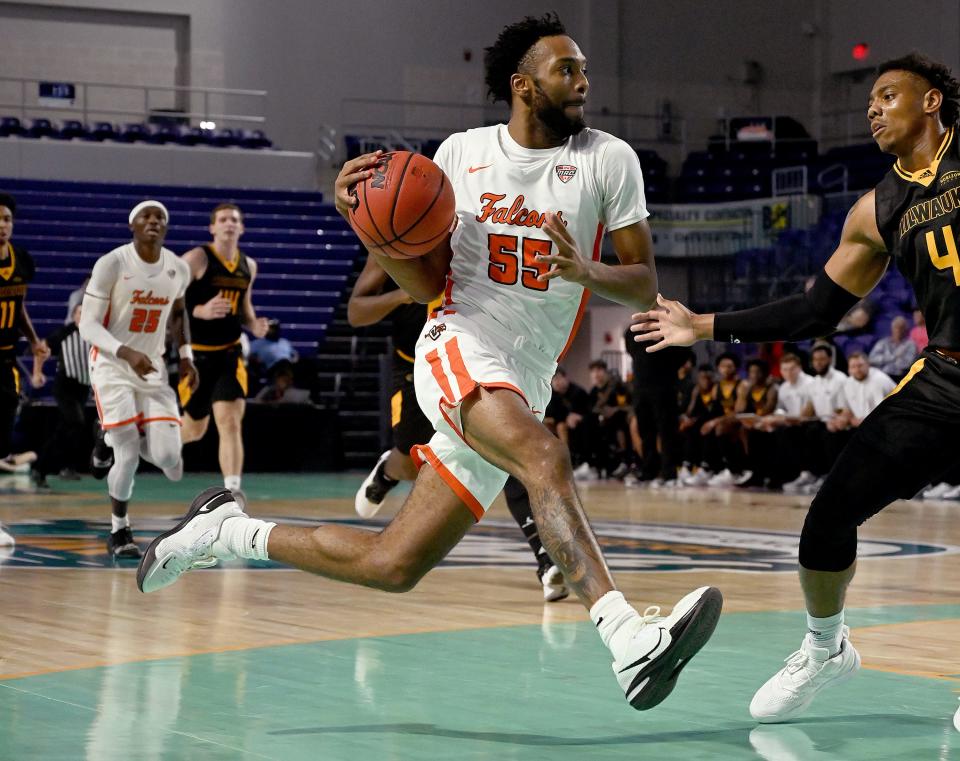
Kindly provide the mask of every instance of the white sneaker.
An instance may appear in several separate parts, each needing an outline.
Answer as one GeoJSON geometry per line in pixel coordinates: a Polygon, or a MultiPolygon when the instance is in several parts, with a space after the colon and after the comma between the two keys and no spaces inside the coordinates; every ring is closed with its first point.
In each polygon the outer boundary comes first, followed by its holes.
{"type": "Polygon", "coordinates": [[[943,494],[941,498],[945,500],[960,500],[960,485],[951,487],[947,492],[943,494]]]}
{"type": "Polygon", "coordinates": [[[960,709],[959,707],[954,715],[953,723],[955,728],[960,732],[960,709]]]}
{"type": "Polygon", "coordinates": [[[712,472],[705,468],[700,468],[688,478],[682,479],[682,483],[687,486],[705,486],[713,476],[712,472]]]}
{"type": "Polygon", "coordinates": [[[588,481],[597,480],[599,476],[598,472],[594,469],[586,461],[573,470],[573,476],[576,481],[588,481]]]}
{"type": "Polygon", "coordinates": [[[701,587],[687,595],[678,602],[669,616],[661,618],[659,607],[651,606],[638,618],[623,625],[637,627],[630,641],[625,657],[626,665],[614,660],[612,668],[628,702],[637,710],[648,710],[663,701],[674,689],[679,673],[709,639],[715,628],[720,615],[723,599],[719,590],[713,587],[701,587]]]}
{"type": "Polygon", "coordinates": [[[237,505],[231,492],[223,487],[212,487],[205,490],[195,498],[183,519],[172,529],[159,535],[149,546],[140,561],[137,573],[137,583],[140,590],[145,593],[154,592],[173,583],[184,573],[192,569],[212,567],[221,559],[231,559],[235,557],[222,543],[218,542],[223,522],[231,517],[246,517],[237,505]]]}
{"type": "Polygon", "coordinates": [[[545,602],[552,602],[562,600],[569,596],[569,590],[565,584],[562,572],[557,566],[553,565],[548,568],[540,578],[543,588],[543,596],[545,602]]]}
{"type": "Polygon", "coordinates": [[[735,482],[735,478],[732,473],[727,467],[724,470],[712,476],[707,480],[706,485],[712,487],[726,487],[733,486],[735,482]]]}
{"type": "Polygon", "coordinates": [[[797,478],[792,481],[783,484],[783,492],[789,494],[799,494],[804,486],[816,480],[816,477],[809,471],[803,470],[797,478]]]}
{"type": "Polygon", "coordinates": [[[802,486],[799,492],[804,495],[813,495],[817,494],[825,481],[825,477],[818,477],[813,481],[802,486]]]}
{"type": "Polygon", "coordinates": [[[752,478],[753,474],[753,470],[744,470],[741,474],[734,476],[734,485],[740,486],[748,482],[752,478]]]}
{"type": "Polygon", "coordinates": [[[922,491],[922,499],[940,499],[953,488],[951,485],[945,482],[943,482],[930,486],[922,491]]]}
{"type": "Polygon", "coordinates": [[[0,547],[11,547],[15,545],[15,541],[14,537],[3,528],[2,524],[0,524],[0,547]]]}
{"type": "Polygon", "coordinates": [[[381,507],[384,499],[389,490],[385,491],[375,479],[378,470],[383,467],[392,450],[388,450],[382,453],[374,467],[362,483],[355,496],[355,510],[360,517],[367,519],[374,517],[381,507]]]}
{"type": "Polygon", "coordinates": [[[693,477],[694,473],[687,465],[682,465],[679,470],[677,476],[677,480],[682,484],[686,483],[687,480],[693,477]]]}
{"type": "Polygon", "coordinates": [[[788,664],[767,681],[755,694],[750,705],[750,712],[754,719],[762,723],[778,723],[797,717],[807,709],[819,691],[828,686],[841,683],[852,677],[859,670],[861,663],[860,656],[849,640],[849,628],[844,625],[840,652],[831,659],[828,649],[814,646],[812,636],[808,633],[805,637],[800,649],[784,660],[788,664]]]}

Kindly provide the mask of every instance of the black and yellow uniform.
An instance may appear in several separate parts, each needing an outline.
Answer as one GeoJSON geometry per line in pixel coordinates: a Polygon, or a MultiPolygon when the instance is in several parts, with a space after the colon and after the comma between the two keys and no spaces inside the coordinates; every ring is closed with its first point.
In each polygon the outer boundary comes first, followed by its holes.
{"type": "Polygon", "coordinates": [[[194,362],[199,375],[199,387],[192,393],[184,382],[179,387],[181,405],[194,421],[210,416],[213,401],[232,401],[246,396],[248,388],[247,374],[240,346],[240,339],[244,314],[244,303],[251,281],[251,273],[248,260],[241,250],[233,263],[223,260],[212,245],[204,245],[207,267],[202,277],[192,282],[186,292],[186,309],[190,319],[191,340],[194,353],[194,362]],[[193,317],[193,309],[209,301],[219,295],[231,302],[231,311],[221,319],[205,320],[193,317]]]}
{"type": "Polygon", "coordinates": [[[764,383],[764,385],[756,385],[751,388],[747,396],[747,407],[746,412],[761,415],[765,413],[770,387],[769,383],[764,383]]]}
{"type": "Polygon", "coordinates": [[[930,344],[898,386],[862,423],[841,454],[812,505],[801,537],[800,564],[813,570],[838,571],[848,568],[855,558],[857,526],[897,498],[911,498],[926,484],[942,480],[941,475],[960,464],[960,362],[960,260],[957,237],[960,232],[960,153],[955,128],[948,129],[931,166],[909,173],[897,162],[875,189],[876,221],[890,257],[914,289],[920,309],[925,315],[930,344]]]}
{"type": "MultiPolygon", "coordinates": [[[[413,379],[415,347],[428,316],[436,304],[426,305],[413,303],[399,305],[387,316],[391,323],[391,334],[394,352],[392,359],[393,373],[391,395],[391,424],[395,446],[401,453],[409,455],[412,446],[427,443],[434,433],[434,429],[423,413],[417,401],[413,379]]],[[[396,289],[395,283],[388,279],[383,292],[396,289]]]]}
{"type": "Polygon", "coordinates": [[[0,316],[0,458],[10,454],[11,435],[21,388],[21,380],[16,361],[17,355],[16,345],[21,333],[20,317],[29,284],[36,273],[33,260],[25,249],[7,243],[4,251],[0,251],[0,316]]]}
{"type": "Polygon", "coordinates": [[[719,380],[715,387],[713,401],[714,407],[714,411],[717,416],[734,413],[739,389],[743,381],[738,378],[730,380],[719,380]]]}

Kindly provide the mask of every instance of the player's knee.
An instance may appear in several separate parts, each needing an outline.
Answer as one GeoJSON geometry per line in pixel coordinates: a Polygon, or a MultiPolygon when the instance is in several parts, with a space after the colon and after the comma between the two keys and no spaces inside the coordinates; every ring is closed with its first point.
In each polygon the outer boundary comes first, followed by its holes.
{"type": "Polygon", "coordinates": [[[429,569],[423,567],[416,559],[410,558],[389,557],[382,560],[377,564],[377,587],[383,591],[394,593],[404,593],[412,590],[424,576],[429,569]]]}
{"type": "Polygon", "coordinates": [[[857,531],[857,521],[849,517],[850,513],[844,510],[844,504],[835,500],[838,496],[827,489],[821,491],[814,500],[805,520],[801,535],[799,551],[799,563],[806,569],[818,571],[840,572],[850,567],[856,559],[857,531]]]}
{"type": "Polygon", "coordinates": [[[200,440],[205,436],[209,423],[209,417],[200,420],[184,419],[181,434],[183,443],[189,443],[200,440]]]}
{"type": "Polygon", "coordinates": [[[540,480],[554,482],[572,477],[572,466],[568,446],[556,437],[551,435],[544,435],[524,448],[524,474],[520,480],[529,488],[529,484],[540,480]]]}

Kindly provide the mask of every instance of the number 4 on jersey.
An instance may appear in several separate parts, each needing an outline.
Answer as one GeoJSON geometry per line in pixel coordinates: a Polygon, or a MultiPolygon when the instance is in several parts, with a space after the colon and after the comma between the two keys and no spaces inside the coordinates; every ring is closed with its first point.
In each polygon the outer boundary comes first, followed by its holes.
{"type": "Polygon", "coordinates": [[[946,247],[946,253],[942,255],[938,251],[934,231],[926,232],[925,238],[928,251],[932,264],[939,270],[952,269],[956,285],[960,287],[960,259],[951,225],[941,227],[946,247]]]}
{"type": "Polygon", "coordinates": [[[489,256],[488,276],[495,282],[506,285],[514,285],[519,278],[523,286],[532,290],[545,291],[549,286],[549,281],[540,281],[536,278],[549,270],[549,264],[537,261],[536,255],[550,255],[552,242],[548,240],[527,238],[520,239],[515,235],[490,234],[488,238],[489,256]]]}

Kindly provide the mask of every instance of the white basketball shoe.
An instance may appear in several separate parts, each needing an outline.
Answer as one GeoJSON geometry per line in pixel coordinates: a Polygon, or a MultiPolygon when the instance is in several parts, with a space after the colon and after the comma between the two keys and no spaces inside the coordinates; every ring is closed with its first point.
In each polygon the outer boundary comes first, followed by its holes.
{"type": "Polygon", "coordinates": [[[854,676],[861,666],[861,658],[849,639],[849,627],[843,626],[840,652],[831,658],[828,649],[816,647],[810,634],[806,635],[800,648],[785,660],[786,666],[769,679],[756,693],[750,704],[750,712],[754,719],[762,723],[777,723],[794,718],[805,712],[819,692],[826,687],[842,683],[854,676]]]}
{"type": "Polygon", "coordinates": [[[148,547],[140,561],[137,573],[137,583],[140,590],[145,593],[154,592],[173,583],[185,572],[192,569],[212,567],[220,560],[234,559],[234,555],[219,541],[221,526],[226,519],[234,517],[246,517],[237,504],[232,493],[223,487],[211,487],[202,492],[195,498],[183,519],[171,530],[159,535],[148,547]]]}
{"type": "Polygon", "coordinates": [[[562,572],[558,566],[551,565],[543,569],[542,575],[538,570],[538,576],[542,584],[544,601],[549,602],[559,601],[569,596],[569,588],[565,585],[562,572]]]}
{"type": "Polygon", "coordinates": [[[375,466],[362,483],[355,496],[355,510],[361,518],[368,519],[373,518],[380,509],[387,494],[398,482],[393,482],[391,486],[386,486],[383,481],[378,475],[383,475],[383,468],[392,450],[386,450],[379,458],[375,466]]]}
{"type": "Polygon", "coordinates": [[[0,547],[12,547],[15,545],[15,541],[14,537],[3,528],[2,524],[0,524],[0,547]]]}
{"type": "Polygon", "coordinates": [[[669,616],[661,617],[657,606],[649,607],[640,618],[623,625],[636,627],[623,662],[614,662],[612,667],[629,704],[637,710],[648,710],[663,701],[673,690],[680,672],[709,639],[714,631],[720,615],[723,599],[719,590],[713,587],[702,587],[688,594],[677,603],[669,616]]]}
{"type": "Polygon", "coordinates": [[[960,707],[954,715],[953,723],[956,729],[960,732],[960,707]]]}

